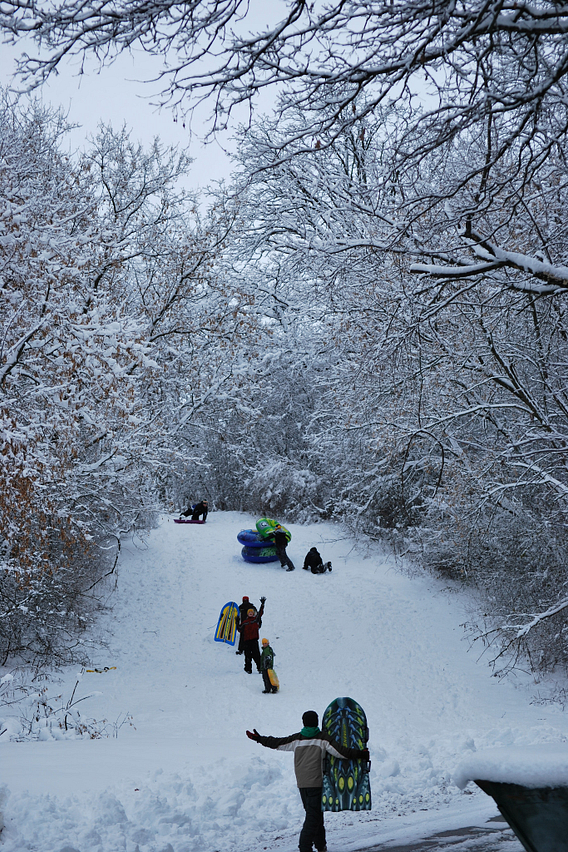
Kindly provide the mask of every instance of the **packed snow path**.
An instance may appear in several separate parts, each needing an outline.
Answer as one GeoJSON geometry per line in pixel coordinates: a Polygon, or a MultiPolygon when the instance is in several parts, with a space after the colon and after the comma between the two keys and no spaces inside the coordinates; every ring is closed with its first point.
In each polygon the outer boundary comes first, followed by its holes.
{"type": "MultiPolygon", "coordinates": [[[[206,525],[177,525],[168,517],[144,540],[124,542],[112,611],[98,624],[103,645],[93,665],[117,667],[104,674],[83,674],[81,692],[100,691],[81,707],[83,715],[108,720],[109,739],[14,743],[0,740],[4,806],[3,852],[235,852],[264,849],[295,850],[304,812],[295,786],[291,755],[266,750],[245,738],[246,727],[279,737],[300,729],[304,709],[322,710],[336,697],[349,694],[366,709],[371,735],[373,812],[363,814],[327,814],[328,848],[344,852],[390,841],[407,842],[448,827],[479,823],[497,812],[491,800],[472,788],[462,792],[452,783],[453,768],[474,748],[564,741],[568,724],[559,706],[531,704],[532,684],[499,681],[463,638],[462,623],[470,617],[468,597],[447,591],[437,579],[407,575],[376,544],[363,547],[337,525],[287,525],[294,535],[288,550],[297,571],[284,572],[277,563],[253,565],[243,562],[236,533],[254,525],[255,517],[233,512],[210,514],[206,525]],[[282,691],[264,696],[261,675],[243,672],[243,660],[232,647],[213,642],[221,605],[245,595],[258,605],[261,594],[267,598],[261,634],[271,640],[282,691]],[[313,544],[334,564],[332,573],[316,576],[302,570],[303,556],[313,544]]],[[[78,667],[63,672],[62,693],[72,688],[78,667]]]]}

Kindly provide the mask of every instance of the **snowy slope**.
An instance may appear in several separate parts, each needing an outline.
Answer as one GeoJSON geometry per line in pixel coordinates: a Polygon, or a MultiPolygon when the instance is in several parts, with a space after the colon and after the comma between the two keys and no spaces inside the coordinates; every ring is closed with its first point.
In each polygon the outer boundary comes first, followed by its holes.
{"type": "MultiPolygon", "coordinates": [[[[303,812],[294,782],[291,755],[266,750],[245,738],[246,727],[279,737],[300,729],[304,709],[322,711],[333,698],[349,694],[366,709],[371,735],[373,811],[369,814],[331,814],[326,817],[329,851],[360,849],[367,844],[420,837],[430,831],[482,821],[496,812],[493,802],[470,786],[463,792],[451,780],[456,766],[476,748],[566,742],[568,719],[558,706],[531,704],[532,685],[498,681],[465,643],[460,625],[467,619],[466,600],[430,578],[405,576],[377,545],[362,548],[338,526],[327,524],[303,526],[287,524],[294,535],[288,551],[298,570],[286,573],[277,564],[253,565],[243,562],[236,536],[240,529],[254,526],[254,517],[231,512],[210,514],[206,525],[177,525],[167,518],[146,539],[124,543],[113,610],[99,624],[102,646],[94,665],[117,667],[105,674],[84,674],[80,693],[101,692],[82,704],[82,714],[108,721],[109,739],[14,743],[0,738],[0,765],[4,819],[2,852],[198,852],[243,852],[254,849],[295,850],[303,812]],[[245,593],[257,605],[261,595],[268,597],[261,635],[271,640],[282,692],[264,696],[261,675],[243,673],[243,658],[212,638],[221,606],[230,599],[240,602],[245,593]],[[333,564],[333,573],[317,577],[300,569],[305,553],[314,543],[333,564]]],[[[64,672],[62,692],[73,687],[77,668],[64,672]]]]}

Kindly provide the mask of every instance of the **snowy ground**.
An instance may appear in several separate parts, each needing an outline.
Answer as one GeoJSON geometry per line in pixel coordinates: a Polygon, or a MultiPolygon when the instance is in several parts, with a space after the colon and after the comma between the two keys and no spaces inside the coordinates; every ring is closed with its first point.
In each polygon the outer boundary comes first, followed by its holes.
{"type": "MultiPolygon", "coordinates": [[[[108,646],[92,661],[95,666],[117,666],[106,674],[83,674],[78,694],[99,693],[81,705],[82,714],[108,722],[109,739],[44,740],[19,743],[0,737],[0,806],[5,823],[0,842],[1,852],[243,852],[268,849],[294,852],[303,813],[293,776],[292,755],[265,750],[245,737],[246,728],[281,737],[300,729],[302,711],[315,708],[321,715],[329,702],[339,696],[350,695],[366,709],[371,735],[373,811],[367,814],[327,814],[329,852],[349,852],[376,844],[412,842],[433,833],[465,825],[480,825],[498,812],[492,801],[470,784],[463,792],[451,780],[456,768],[474,749],[567,742],[568,718],[558,705],[532,703],[536,688],[529,682],[500,682],[464,640],[461,625],[468,617],[467,600],[432,579],[404,575],[377,545],[362,550],[341,528],[330,524],[288,525],[294,535],[288,551],[298,570],[286,573],[275,563],[254,566],[241,560],[238,530],[254,526],[254,517],[231,512],[210,514],[206,525],[177,525],[167,518],[146,540],[124,543],[114,607],[99,626],[108,646]],[[282,691],[264,696],[261,675],[243,673],[243,657],[212,639],[220,609],[229,600],[240,602],[245,593],[257,605],[261,595],[268,597],[261,635],[271,640],[282,691]],[[333,572],[318,577],[300,569],[305,553],[314,543],[333,564],[333,572]]],[[[69,694],[79,669],[63,671],[60,692],[69,694]]],[[[515,840],[506,849],[521,849],[515,840]]]]}

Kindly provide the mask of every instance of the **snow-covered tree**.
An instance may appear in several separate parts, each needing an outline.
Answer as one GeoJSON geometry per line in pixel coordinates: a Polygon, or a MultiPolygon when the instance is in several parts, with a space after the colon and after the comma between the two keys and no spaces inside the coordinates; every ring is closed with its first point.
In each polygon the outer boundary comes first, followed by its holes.
{"type": "Polygon", "coordinates": [[[234,506],[245,491],[256,506],[291,507],[283,491],[295,487],[317,512],[336,511],[369,531],[413,527],[433,566],[474,577],[494,599],[496,610],[512,601],[512,565],[522,565],[524,599],[515,598],[521,640],[563,617],[566,492],[566,327],[563,304],[568,283],[566,227],[566,72],[568,8],[547,0],[537,4],[506,0],[423,4],[421,0],[313,3],[292,0],[270,6],[273,23],[256,26],[253,8],[234,0],[201,0],[188,4],[131,0],[108,7],[72,0],[48,5],[8,0],[0,5],[0,25],[11,39],[36,38],[39,58],[23,57],[20,71],[29,87],[43,81],[70,54],[107,61],[132,45],[165,57],[162,100],[182,112],[209,97],[213,131],[229,125],[232,111],[270,87],[276,92],[274,117],[248,127],[239,148],[241,174],[232,199],[221,199],[203,234],[181,238],[177,219],[170,239],[153,189],[139,207],[129,189],[138,181],[140,157],[102,138],[89,166],[105,177],[89,192],[108,235],[93,245],[92,259],[122,310],[112,323],[133,322],[127,335],[163,372],[152,372],[150,361],[126,370],[132,388],[128,422],[141,424],[140,432],[101,431],[89,460],[105,483],[141,473],[135,460],[148,455],[149,422],[163,438],[151,444],[164,493],[180,500],[185,486],[207,488],[234,506]],[[112,481],[111,458],[124,464],[112,481]],[[554,570],[543,570],[543,552],[554,570]],[[287,396],[286,381],[298,391],[287,396]],[[133,433],[135,454],[127,451],[133,433]]]}
{"type": "MultiPolygon", "coordinates": [[[[476,207],[471,187],[460,179],[466,166],[459,145],[449,144],[436,162],[404,174],[395,171],[387,128],[394,116],[387,111],[379,119],[356,122],[330,146],[278,160],[279,124],[268,120],[244,132],[238,151],[242,176],[235,189],[245,225],[233,250],[260,303],[272,296],[306,366],[311,406],[302,409],[305,470],[315,478],[319,504],[371,533],[425,548],[425,560],[436,569],[478,584],[502,619],[510,620],[512,601],[518,623],[531,614],[533,653],[549,623],[556,632],[563,615],[566,539],[563,529],[566,515],[565,324],[562,290],[545,289],[538,299],[532,270],[499,266],[467,279],[417,274],[411,262],[436,247],[439,263],[449,244],[468,249],[453,211],[443,200],[445,186],[462,184],[455,205],[470,212],[467,224],[517,246],[525,256],[562,256],[565,249],[564,177],[560,158],[550,158],[532,195],[507,175],[489,205],[476,207]],[[538,620],[539,604],[552,616],[538,620]]],[[[484,151],[472,140],[469,164],[484,151]]],[[[270,482],[270,475],[259,471],[256,482],[270,482]]],[[[553,658],[539,651],[542,666],[553,658]]],[[[303,117],[297,115],[299,139],[303,117]]],[[[554,660],[567,658],[556,649],[554,660]]]]}
{"type": "Polygon", "coordinates": [[[148,515],[156,506],[156,471],[172,459],[172,447],[166,440],[173,395],[190,392],[188,375],[172,389],[168,347],[174,347],[180,314],[202,286],[202,272],[212,241],[198,238],[199,227],[190,207],[172,188],[185,167],[185,158],[162,151],[157,143],[149,153],[132,144],[125,135],[103,127],[89,152],[77,162],[62,154],[60,142],[66,123],[40,107],[19,108],[4,98],[0,134],[0,319],[2,330],[0,353],[1,490],[0,537],[2,548],[2,655],[22,653],[29,659],[48,658],[75,643],[86,614],[88,594],[114,563],[121,533],[148,523],[148,515]]]}
{"type": "MultiPolygon", "coordinates": [[[[212,106],[213,128],[226,127],[234,106],[255,103],[257,94],[271,86],[278,95],[276,111],[281,132],[272,146],[278,161],[301,148],[306,151],[331,145],[361,119],[398,105],[397,129],[392,138],[396,173],[403,182],[429,161],[428,172],[444,158],[438,153],[451,144],[459,145],[463,159],[462,175],[423,197],[427,207],[448,200],[456,222],[462,221],[464,230],[460,248],[445,246],[417,269],[460,279],[496,269],[521,269],[535,290],[566,288],[568,275],[563,257],[541,259],[474,227],[467,210],[452,202],[462,187],[468,188],[477,208],[488,208],[501,188],[513,183],[511,203],[514,207],[520,184],[530,188],[548,159],[565,145],[568,9],[549,0],[537,4],[507,0],[448,3],[407,0],[394,4],[388,0],[306,3],[302,0],[278,2],[259,13],[255,5],[244,5],[238,0],[199,0],[188,5],[169,0],[147,4],[132,0],[107,8],[95,3],[71,2],[47,4],[8,0],[1,6],[0,25],[10,38],[31,37],[37,41],[38,57],[22,56],[21,71],[30,86],[42,81],[70,55],[94,56],[104,63],[135,44],[151,54],[164,56],[162,100],[185,110],[208,98],[212,106]],[[304,119],[301,129],[291,119],[300,108],[304,119]],[[482,148],[471,158],[473,147],[480,142],[482,148]]],[[[407,205],[403,228],[416,217],[421,205],[407,205]]]]}
{"type": "MultiPolygon", "coordinates": [[[[431,94],[428,112],[418,120],[437,131],[434,144],[495,115],[505,117],[509,131],[502,141],[537,125],[541,114],[555,111],[559,129],[565,112],[563,89],[566,66],[567,9],[556,2],[520,3],[515,0],[500,0],[451,3],[410,0],[394,4],[386,0],[310,3],[298,0],[276,3],[259,16],[255,5],[245,6],[238,0],[199,0],[188,5],[170,0],[148,4],[133,0],[107,8],[94,3],[31,4],[17,0],[5,0],[0,23],[13,38],[30,33],[47,53],[43,58],[24,58],[23,67],[30,75],[44,79],[68,55],[95,55],[103,61],[137,44],[150,54],[168,55],[163,78],[171,99],[202,97],[207,91],[217,94],[219,124],[232,105],[253,99],[259,89],[285,83],[284,108],[302,103],[307,115],[305,135],[335,125],[346,126],[345,107],[366,114],[381,104],[402,97],[409,102],[426,88],[431,94]],[[368,95],[363,110],[356,109],[361,91],[368,95]],[[324,115],[315,109],[323,100],[329,108],[324,115]]],[[[424,142],[426,151],[433,142],[428,138],[424,142]]]]}

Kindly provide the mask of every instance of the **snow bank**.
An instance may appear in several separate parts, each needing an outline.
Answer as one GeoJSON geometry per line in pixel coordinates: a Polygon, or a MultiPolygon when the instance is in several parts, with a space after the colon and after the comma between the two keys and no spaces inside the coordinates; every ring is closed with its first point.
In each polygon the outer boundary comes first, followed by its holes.
{"type": "Polygon", "coordinates": [[[538,788],[568,786],[568,745],[564,744],[544,745],[490,749],[473,754],[459,766],[454,775],[454,780],[459,789],[464,789],[471,780],[485,780],[494,782],[515,784],[530,788],[538,788]]]}

